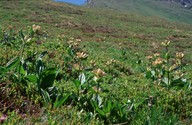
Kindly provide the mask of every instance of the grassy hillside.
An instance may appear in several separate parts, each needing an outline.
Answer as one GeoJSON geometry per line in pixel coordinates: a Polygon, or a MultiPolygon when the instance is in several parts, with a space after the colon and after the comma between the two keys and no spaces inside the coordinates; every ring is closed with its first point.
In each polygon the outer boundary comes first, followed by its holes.
{"type": "Polygon", "coordinates": [[[94,4],[93,8],[94,7],[109,8],[115,10],[123,11],[131,13],[136,13],[141,14],[147,16],[153,16],[158,17],[165,18],[171,21],[176,21],[186,23],[191,23],[192,21],[192,10],[184,8],[183,6],[175,2],[156,0],[120,0],[122,1],[114,0],[104,0],[106,1],[100,0],[92,0],[94,4]]]}
{"type": "Polygon", "coordinates": [[[0,94],[0,123],[7,124],[81,124],[131,124],[135,125],[146,124],[192,124],[192,103],[191,89],[192,67],[192,58],[191,54],[192,46],[192,26],[186,24],[172,23],[160,18],[154,17],[147,17],[130,13],[122,13],[106,9],[87,8],[69,5],[64,3],[57,3],[50,1],[39,0],[27,1],[0,1],[0,8],[0,94]]]}

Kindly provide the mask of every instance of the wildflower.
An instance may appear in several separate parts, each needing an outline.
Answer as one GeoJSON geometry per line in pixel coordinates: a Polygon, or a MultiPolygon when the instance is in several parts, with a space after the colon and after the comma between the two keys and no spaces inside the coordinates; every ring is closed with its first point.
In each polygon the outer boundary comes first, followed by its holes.
{"type": "Polygon", "coordinates": [[[153,56],[150,55],[145,58],[149,60],[153,59],[153,56]]]}
{"type": "Polygon", "coordinates": [[[36,33],[38,33],[40,31],[41,27],[38,25],[34,24],[32,27],[32,30],[36,33]]]}
{"type": "Polygon", "coordinates": [[[181,52],[177,52],[176,54],[176,58],[181,59],[184,57],[184,53],[181,52]]]}
{"type": "Polygon", "coordinates": [[[75,41],[70,40],[69,39],[68,44],[72,45],[74,42],[75,41]]]}
{"type": "Polygon", "coordinates": [[[81,42],[81,39],[79,38],[75,40],[78,42],[81,42]]]}
{"type": "Polygon", "coordinates": [[[134,54],[137,56],[140,54],[137,52],[134,54]]]}
{"type": "Polygon", "coordinates": [[[98,77],[94,76],[93,79],[95,82],[98,80],[98,77]]]}
{"type": "Polygon", "coordinates": [[[73,45],[75,47],[77,47],[79,44],[80,43],[74,42],[73,45]]]}
{"type": "Polygon", "coordinates": [[[7,115],[2,115],[0,118],[0,123],[3,123],[6,119],[7,121],[7,115]]]}
{"type": "Polygon", "coordinates": [[[72,37],[70,37],[70,40],[74,40],[74,38],[72,37]]]}
{"type": "Polygon", "coordinates": [[[178,66],[176,64],[172,65],[169,69],[169,71],[171,71],[175,70],[178,66]]]}
{"type": "Polygon", "coordinates": [[[80,69],[80,65],[78,64],[73,64],[73,68],[76,70],[79,70],[80,69]]]}
{"type": "Polygon", "coordinates": [[[156,53],[155,52],[154,57],[159,57],[160,55],[160,53],[156,53]]]}
{"type": "Polygon", "coordinates": [[[26,43],[31,43],[32,41],[32,39],[30,38],[28,39],[27,39],[26,43]]]}
{"type": "Polygon", "coordinates": [[[68,43],[71,47],[78,47],[79,43],[77,42],[72,41],[74,40],[69,40],[68,43]]]}
{"type": "Polygon", "coordinates": [[[105,63],[107,64],[105,65],[110,65],[117,62],[115,59],[111,59],[105,63]]]}
{"type": "Polygon", "coordinates": [[[82,59],[86,59],[88,56],[89,55],[83,52],[77,52],[76,54],[77,58],[82,59]]]}
{"type": "Polygon", "coordinates": [[[11,25],[10,24],[8,28],[11,30],[13,29],[13,26],[11,25]]]}
{"type": "Polygon", "coordinates": [[[123,45],[121,44],[123,43],[119,43],[119,46],[123,45]]]}
{"type": "Polygon", "coordinates": [[[151,71],[151,68],[149,67],[147,67],[147,71],[151,71]]]}
{"type": "Polygon", "coordinates": [[[106,73],[99,68],[99,69],[93,71],[94,74],[98,77],[102,77],[106,75],[106,73]]]}
{"type": "Polygon", "coordinates": [[[159,58],[156,59],[153,63],[154,66],[160,65],[165,61],[163,59],[159,57],[159,58]]]}
{"type": "Polygon", "coordinates": [[[96,62],[93,60],[91,60],[90,63],[94,68],[96,66],[96,62]]]}
{"type": "Polygon", "coordinates": [[[99,93],[97,92],[101,92],[101,88],[99,88],[95,86],[91,88],[95,91],[93,92],[99,93]]]}
{"type": "Polygon", "coordinates": [[[162,45],[167,47],[168,45],[169,47],[170,41],[166,40],[165,40],[163,43],[162,41],[162,45]]]}

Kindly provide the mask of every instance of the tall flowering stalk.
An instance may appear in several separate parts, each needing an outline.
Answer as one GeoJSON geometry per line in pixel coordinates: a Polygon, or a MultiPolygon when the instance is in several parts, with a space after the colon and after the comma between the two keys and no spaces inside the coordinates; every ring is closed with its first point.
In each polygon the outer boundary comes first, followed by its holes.
{"type": "Polygon", "coordinates": [[[166,63],[167,69],[166,67],[167,71],[167,78],[168,82],[167,83],[169,87],[170,85],[170,72],[168,68],[169,66],[170,68],[170,63],[169,58],[170,60],[170,54],[169,49],[170,41],[165,40],[167,41],[162,42],[162,45],[166,47],[165,48],[166,54],[165,52],[166,63]]]}

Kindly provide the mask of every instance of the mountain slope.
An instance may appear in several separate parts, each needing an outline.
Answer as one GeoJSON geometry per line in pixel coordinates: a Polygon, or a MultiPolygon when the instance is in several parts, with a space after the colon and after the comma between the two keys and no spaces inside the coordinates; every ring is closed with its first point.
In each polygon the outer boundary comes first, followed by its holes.
{"type": "Polygon", "coordinates": [[[169,22],[161,18],[147,17],[136,14],[124,13],[107,9],[101,9],[89,8],[62,3],[53,2],[53,0],[33,0],[29,1],[19,0],[0,1],[0,94],[0,124],[33,124],[87,124],[94,125],[117,124],[128,124],[133,125],[152,124],[168,125],[179,124],[188,125],[192,123],[191,114],[192,105],[191,86],[190,82],[192,77],[192,58],[191,54],[192,46],[192,25],[175,23],[169,22]],[[166,52],[167,49],[161,45],[164,40],[170,40],[169,52],[166,52]],[[169,74],[164,74],[165,71],[171,74],[171,84],[167,81],[169,74]],[[177,62],[180,67],[169,67],[177,62]],[[168,57],[170,52],[170,64],[168,64],[169,60],[163,60],[168,57]],[[179,77],[172,77],[174,73],[178,73],[179,77]],[[179,59],[174,59],[179,51],[179,59]],[[153,59],[146,60],[146,57],[151,57],[152,55],[153,59]],[[184,53],[184,58],[180,58],[183,54],[184,53]],[[180,66],[181,61],[184,64],[180,66]],[[158,82],[163,79],[162,83],[158,82]]]}
{"type": "Polygon", "coordinates": [[[192,23],[192,11],[190,8],[192,4],[191,0],[149,0],[104,0],[106,1],[100,0],[89,0],[86,4],[90,7],[109,8],[114,10],[125,11],[125,12],[138,13],[147,16],[158,16],[173,21],[177,21],[187,23],[192,23]]]}

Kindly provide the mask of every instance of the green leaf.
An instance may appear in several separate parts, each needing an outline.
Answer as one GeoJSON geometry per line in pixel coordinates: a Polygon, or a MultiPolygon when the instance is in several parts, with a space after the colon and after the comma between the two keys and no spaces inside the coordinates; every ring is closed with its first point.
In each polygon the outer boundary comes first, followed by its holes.
{"type": "MultiPolygon", "coordinates": [[[[26,74],[26,70],[25,72],[24,68],[22,64],[20,67],[20,74],[25,75],[26,74]]],[[[18,73],[19,71],[19,66],[17,69],[18,73]]]]}
{"type": "Polygon", "coordinates": [[[44,69],[44,65],[42,61],[42,60],[38,59],[36,68],[36,72],[39,76],[43,71],[44,69]]]}
{"type": "Polygon", "coordinates": [[[155,71],[147,71],[145,75],[145,77],[149,79],[149,78],[153,78],[155,75],[155,71]]]}
{"type": "Polygon", "coordinates": [[[162,82],[167,85],[171,85],[168,83],[170,83],[169,79],[165,77],[165,78],[162,79],[162,82]]]}
{"type": "Polygon", "coordinates": [[[51,101],[50,96],[48,92],[42,89],[41,90],[41,94],[44,100],[44,104],[47,105],[50,103],[51,103],[51,101]]]}
{"type": "Polygon", "coordinates": [[[47,51],[42,52],[39,56],[39,59],[42,59],[47,53],[47,51]]]}
{"type": "Polygon", "coordinates": [[[0,74],[2,74],[6,73],[6,68],[2,66],[0,66],[0,74]]]}
{"type": "Polygon", "coordinates": [[[105,117],[105,112],[98,108],[96,110],[98,114],[102,117],[105,117]]]}
{"type": "Polygon", "coordinates": [[[53,86],[54,81],[56,76],[56,72],[55,68],[52,68],[48,69],[44,71],[43,71],[42,75],[41,79],[42,78],[40,85],[40,88],[46,89],[47,88],[53,86]]]}
{"type": "Polygon", "coordinates": [[[28,75],[24,78],[27,80],[33,83],[37,83],[38,79],[36,75],[28,75]]]}
{"type": "Polygon", "coordinates": [[[79,89],[79,88],[81,84],[82,83],[78,80],[76,80],[72,83],[74,83],[77,89],[79,89]]]}
{"type": "Polygon", "coordinates": [[[25,37],[22,30],[20,30],[19,34],[22,39],[23,41],[25,37]]]}
{"type": "Polygon", "coordinates": [[[107,102],[107,112],[110,112],[112,105],[111,101],[109,99],[107,102]]]}
{"type": "Polygon", "coordinates": [[[69,97],[70,95],[71,94],[67,94],[67,95],[63,97],[59,100],[58,99],[57,97],[55,104],[54,102],[54,108],[57,108],[63,105],[69,97]]]}
{"type": "Polygon", "coordinates": [[[69,46],[68,50],[68,54],[72,57],[74,56],[74,54],[71,48],[69,46]]]}
{"type": "Polygon", "coordinates": [[[14,58],[7,63],[6,65],[6,69],[9,70],[10,70],[18,66],[20,62],[20,58],[19,57],[15,57],[17,58],[14,58]]]}

